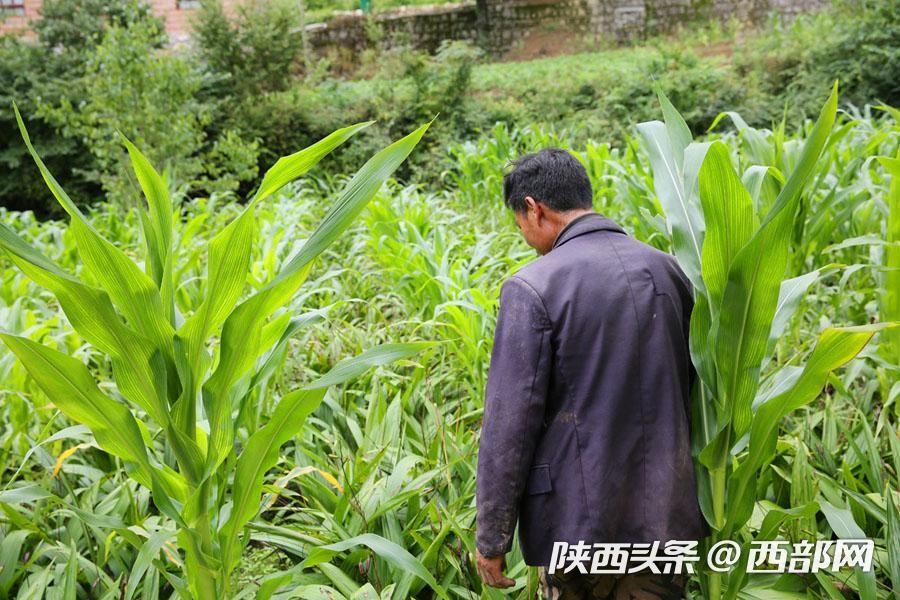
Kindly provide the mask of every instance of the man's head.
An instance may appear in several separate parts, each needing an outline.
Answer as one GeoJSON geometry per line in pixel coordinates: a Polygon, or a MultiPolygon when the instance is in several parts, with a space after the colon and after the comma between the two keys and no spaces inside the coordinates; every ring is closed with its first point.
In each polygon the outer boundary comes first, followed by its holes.
{"type": "Polygon", "coordinates": [[[514,211],[516,222],[528,244],[542,254],[549,252],[560,231],[573,219],[592,210],[592,187],[585,168],[576,158],[566,151],[555,148],[548,148],[532,154],[524,155],[512,163],[513,169],[504,176],[504,198],[506,205],[514,211]]]}

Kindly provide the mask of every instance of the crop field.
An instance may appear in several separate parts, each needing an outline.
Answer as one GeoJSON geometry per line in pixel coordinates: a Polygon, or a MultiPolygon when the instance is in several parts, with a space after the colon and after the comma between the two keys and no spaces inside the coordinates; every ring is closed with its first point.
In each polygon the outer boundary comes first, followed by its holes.
{"type": "MultiPolygon", "coordinates": [[[[593,207],[638,240],[674,256],[693,287],[689,348],[693,366],[689,435],[700,507],[711,533],[696,548],[704,559],[725,544],[741,556],[722,570],[697,563],[684,592],[690,600],[900,600],[900,89],[900,16],[887,0],[837,0],[832,8],[784,22],[707,24],[611,49],[572,39],[557,57],[495,56],[461,42],[446,43],[433,55],[406,46],[370,48],[347,64],[316,55],[297,40],[296,3],[259,3],[236,17],[212,0],[197,12],[195,49],[169,48],[160,22],[142,0],[46,0],[32,38],[0,38],[0,600],[289,599],[403,600],[542,599],[540,577],[514,542],[504,572],[516,582],[506,590],[484,585],[476,552],[476,473],[500,290],[505,280],[536,258],[504,202],[503,178],[513,159],[549,146],[567,149],[583,163],[593,186],[593,207]],[[862,539],[872,550],[869,569],[838,550],[862,539]],[[757,562],[747,559],[760,542],[784,549],[757,562]]],[[[305,4],[309,17],[356,5],[330,1],[305,4]]]]}
{"type": "MultiPolygon", "coordinates": [[[[324,176],[316,164],[334,150],[365,138],[367,124],[350,125],[274,164],[242,201],[221,195],[175,201],[165,176],[123,137],[143,202],[139,208],[78,208],[30,149],[66,219],[39,221],[29,211],[0,213],[0,598],[537,598],[537,577],[514,546],[506,571],[518,584],[503,592],[483,587],[473,565],[476,457],[499,289],[505,278],[534,258],[502,203],[502,175],[510,158],[553,145],[575,152],[592,178],[595,207],[638,239],[675,255],[695,287],[690,348],[698,376],[693,395],[692,438],[703,512],[713,531],[704,548],[716,541],[874,539],[874,569],[780,575],[698,572],[688,584],[690,598],[900,599],[900,326],[900,234],[900,112],[888,107],[846,108],[835,87],[815,119],[753,129],[736,113],[723,113],[708,132],[692,132],[663,94],[658,98],[658,120],[639,124],[622,144],[590,142],[570,148],[567,138],[549,129],[500,125],[476,139],[446,148],[450,164],[439,185],[399,183],[391,176],[429,133],[427,122],[377,152],[354,174],[324,176]]],[[[26,144],[29,115],[18,121],[26,144]]]]}

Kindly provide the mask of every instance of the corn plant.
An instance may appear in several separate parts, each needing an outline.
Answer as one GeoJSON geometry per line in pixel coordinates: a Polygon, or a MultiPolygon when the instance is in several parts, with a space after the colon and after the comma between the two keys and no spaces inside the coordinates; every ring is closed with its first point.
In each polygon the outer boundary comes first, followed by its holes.
{"type": "MultiPolygon", "coordinates": [[[[722,141],[696,143],[681,116],[662,93],[660,100],[665,120],[638,125],[653,168],[656,193],[667,217],[673,251],[694,286],[695,303],[690,324],[691,355],[698,374],[693,401],[692,435],[697,456],[701,508],[713,531],[710,542],[742,536],[756,501],[756,481],[775,455],[779,424],[783,417],[816,398],[831,372],[854,358],[877,332],[889,324],[825,328],[801,370],[789,366],[771,376],[775,383],[761,390],[761,368],[816,272],[795,276],[789,271],[792,234],[805,188],[828,141],[837,113],[837,88],[836,84],[788,173],[771,166],[751,166],[741,176],[735,171],[729,149],[722,141]]],[[[709,599],[734,598],[746,581],[745,568],[738,568],[726,578],[721,573],[704,573],[701,577],[702,596],[709,599]]],[[[759,535],[771,535],[789,515],[786,511],[772,511],[759,535]]]]}
{"type": "Polygon", "coordinates": [[[404,161],[426,131],[427,124],[374,155],[349,181],[320,225],[273,279],[245,295],[258,229],[254,209],[369,124],[362,123],[338,130],[312,146],[277,161],[244,207],[208,244],[202,300],[191,314],[181,314],[176,298],[174,238],[179,220],[165,180],[129,140],[123,141],[147,204],[139,210],[145,247],[143,267],[96,230],[43,164],[16,109],[21,135],[49,189],[70,218],[69,227],[89,280],[66,272],[6,226],[0,226],[0,244],[16,267],[54,294],[74,330],[111,363],[115,393],[104,392],[84,362],[21,335],[0,334],[46,396],[72,421],[88,426],[100,448],[122,461],[129,476],[151,491],[155,507],[176,525],[178,543],[184,554],[183,579],[164,573],[181,596],[206,599],[230,596],[229,576],[239,563],[246,538],[243,531],[259,510],[265,473],[277,462],[279,448],[300,431],[305,418],[319,406],[328,387],[340,384],[369,368],[420,352],[424,343],[382,345],[339,363],[322,377],[282,396],[266,424],[255,429],[241,445],[235,415],[248,403],[271,354],[304,323],[285,309],[307,277],[314,259],[341,235],[393,171],[404,161]]]}

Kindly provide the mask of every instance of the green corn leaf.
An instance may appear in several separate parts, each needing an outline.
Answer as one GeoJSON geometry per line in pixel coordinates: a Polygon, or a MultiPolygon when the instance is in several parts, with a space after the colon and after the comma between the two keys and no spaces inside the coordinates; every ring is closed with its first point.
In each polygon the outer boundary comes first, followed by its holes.
{"type": "Polygon", "coordinates": [[[696,289],[703,289],[701,274],[701,249],[703,241],[703,221],[699,205],[693,197],[692,177],[683,170],[686,163],[699,168],[708,144],[692,144],[686,148],[680,145],[684,140],[683,131],[678,123],[671,125],[676,137],[671,138],[666,124],[659,121],[640,123],[637,128],[644,141],[654,173],[654,187],[670,227],[674,254],[696,289]]]}
{"type": "Polygon", "coordinates": [[[303,174],[333,150],[361,130],[371,125],[374,121],[367,121],[337,130],[310,147],[288,156],[280,158],[267,172],[259,188],[250,203],[249,208],[275,193],[283,187],[303,174]]]}
{"type": "Polygon", "coordinates": [[[785,182],[784,177],[777,168],[757,165],[753,165],[746,170],[742,177],[742,183],[749,192],[753,200],[754,208],[757,214],[765,214],[770,210],[782,188],[785,182]]]}
{"type": "Polygon", "coordinates": [[[765,166],[772,166],[775,162],[775,147],[767,141],[765,135],[758,130],[749,126],[739,113],[731,111],[719,113],[709,128],[710,132],[727,116],[732,122],[737,129],[747,150],[747,155],[754,164],[765,166]]]}
{"type": "Polygon", "coordinates": [[[184,343],[179,345],[183,360],[189,371],[183,382],[183,391],[175,412],[175,419],[182,431],[193,433],[196,422],[195,412],[197,393],[211,360],[206,350],[206,340],[225,320],[240,297],[249,273],[251,255],[256,235],[256,223],[252,210],[245,210],[210,242],[206,294],[202,303],[195,313],[184,322],[177,335],[184,343]]]}
{"type": "Polygon", "coordinates": [[[702,275],[709,298],[714,324],[717,319],[732,262],[740,250],[750,239],[756,226],[751,197],[742,184],[732,166],[727,147],[721,142],[714,142],[708,150],[699,174],[699,194],[703,209],[706,227],[702,250],[702,275]]]}
{"type": "Polygon", "coordinates": [[[367,533],[339,542],[314,548],[306,559],[301,563],[300,568],[307,568],[327,562],[336,554],[361,545],[367,546],[379,556],[403,572],[412,573],[427,583],[436,594],[441,598],[449,600],[448,594],[422,564],[422,563],[407,551],[398,545],[378,535],[367,533]]]}
{"type": "Polygon", "coordinates": [[[114,401],[100,391],[88,369],[80,361],[23,337],[0,332],[0,338],[19,359],[41,389],[61,412],[74,421],[88,426],[100,446],[106,451],[136,466],[135,478],[147,487],[151,487],[150,475],[151,467],[143,440],[136,421],[130,411],[120,403],[114,401]]]}
{"type": "Polygon", "coordinates": [[[129,154],[135,174],[147,200],[148,210],[140,210],[149,260],[150,274],[158,286],[162,289],[164,277],[171,277],[171,272],[165,269],[172,249],[173,223],[173,205],[166,182],[137,147],[122,134],[123,142],[129,154]]]}
{"type": "Polygon", "coordinates": [[[263,290],[273,288],[309,263],[340,236],[355,219],[383,184],[404,161],[421,139],[431,123],[429,122],[376,154],[355,174],[342,191],[337,202],[304,245],[298,254],[293,257],[285,268],[263,290]]]}
{"type": "MultiPolygon", "coordinates": [[[[182,370],[184,374],[182,394],[174,408],[174,419],[179,430],[185,434],[182,441],[186,448],[191,448],[196,424],[196,400],[198,390],[206,376],[206,372],[212,361],[205,348],[207,339],[223,324],[242,294],[250,268],[250,262],[257,231],[254,209],[257,203],[270,196],[283,186],[305,173],[330,152],[369,124],[363,123],[338,130],[312,146],[279,160],[266,175],[259,190],[247,208],[210,242],[205,296],[200,306],[178,331],[182,370]]],[[[226,398],[208,393],[203,396],[205,401],[214,403],[213,398],[226,398]]]]}
{"type": "Polygon", "coordinates": [[[152,491],[154,501],[163,512],[178,523],[183,524],[171,498],[184,497],[184,483],[179,475],[166,468],[160,471],[152,466],[138,423],[128,409],[120,403],[114,401],[100,391],[89,371],[80,361],[26,338],[0,332],[0,338],[20,360],[34,380],[60,411],[74,421],[86,425],[92,432],[98,444],[106,451],[131,465],[130,476],[152,491]]]}
{"type": "Polygon", "coordinates": [[[680,172],[684,172],[685,154],[685,149],[693,142],[693,137],[684,119],[662,91],[657,85],[655,90],[660,104],[664,119],[666,130],[676,167],[680,172]]]}
{"type": "Polygon", "coordinates": [[[837,107],[837,90],[835,86],[804,146],[801,157],[770,212],[752,238],[739,252],[731,265],[723,298],[715,349],[721,384],[719,390],[725,410],[720,420],[732,422],[736,440],[740,438],[750,425],[752,401],[759,383],[759,371],[768,343],[768,337],[777,305],[780,285],[786,271],[794,217],[802,189],[813,170],[816,162],[826,143],[835,119],[837,107]]]}
{"type": "Polygon", "coordinates": [[[147,340],[127,327],[116,313],[106,292],[86,285],[76,278],[65,273],[58,266],[22,240],[4,225],[0,224],[0,246],[8,252],[12,261],[35,282],[53,292],[74,329],[96,348],[110,355],[112,359],[115,379],[121,393],[144,409],[156,422],[162,424],[167,421],[164,384],[157,384],[161,375],[154,370],[151,360],[152,347],[147,340]]]}
{"type": "Polygon", "coordinates": [[[45,182],[54,196],[71,218],[70,229],[75,237],[82,260],[124,316],[137,331],[150,340],[170,358],[173,330],[165,315],[159,290],[151,279],[121,250],[100,235],[88,222],[43,163],[32,144],[18,109],[14,106],[17,122],[23,139],[45,182]]]}
{"type": "Polygon", "coordinates": [[[837,269],[839,265],[830,264],[802,275],[782,281],[779,290],[778,300],[773,318],[768,340],[764,367],[773,352],[778,339],[780,338],[809,288],[823,276],[837,269]]]}
{"type": "MultiPolygon", "coordinates": [[[[885,269],[883,284],[883,293],[881,297],[881,309],[883,321],[900,321],[900,149],[895,158],[879,157],[879,161],[891,177],[887,200],[886,242],[883,261],[885,269]]],[[[890,361],[894,364],[900,364],[900,329],[886,332],[884,343],[885,349],[890,361]]]]}
{"type": "Polygon", "coordinates": [[[408,156],[427,130],[429,123],[377,153],[355,175],[346,185],[326,217],[300,250],[272,281],[238,305],[225,321],[221,338],[219,364],[203,390],[203,398],[209,418],[211,435],[207,473],[212,472],[226,456],[233,442],[232,419],[228,397],[231,388],[255,363],[267,349],[260,346],[262,326],[272,313],[289,302],[307,277],[312,260],[343,233],[385,182],[408,156]]]}
{"type": "Polygon", "coordinates": [[[829,373],[850,361],[859,353],[877,332],[893,325],[887,323],[854,327],[826,329],[821,335],[800,376],[792,387],[761,405],[754,416],[751,427],[748,454],[731,476],[729,484],[728,530],[732,531],[741,526],[750,517],[754,500],[755,482],[759,471],[775,457],[778,426],[782,418],[815,398],[824,386],[829,373]]]}

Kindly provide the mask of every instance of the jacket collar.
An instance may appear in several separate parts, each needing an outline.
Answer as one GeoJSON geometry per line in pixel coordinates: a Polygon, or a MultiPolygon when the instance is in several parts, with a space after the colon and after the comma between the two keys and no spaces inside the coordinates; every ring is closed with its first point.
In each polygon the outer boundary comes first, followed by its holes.
{"type": "Polygon", "coordinates": [[[588,213],[577,218],[570,222],[561,230],[553,244],[552,249],[554,249],[570,240],[587,233],[591,233],[597,231],[610,231],[618,233],[625,234],[625,232],[620,226],[610,219],[598,213],[588,213]]]}

